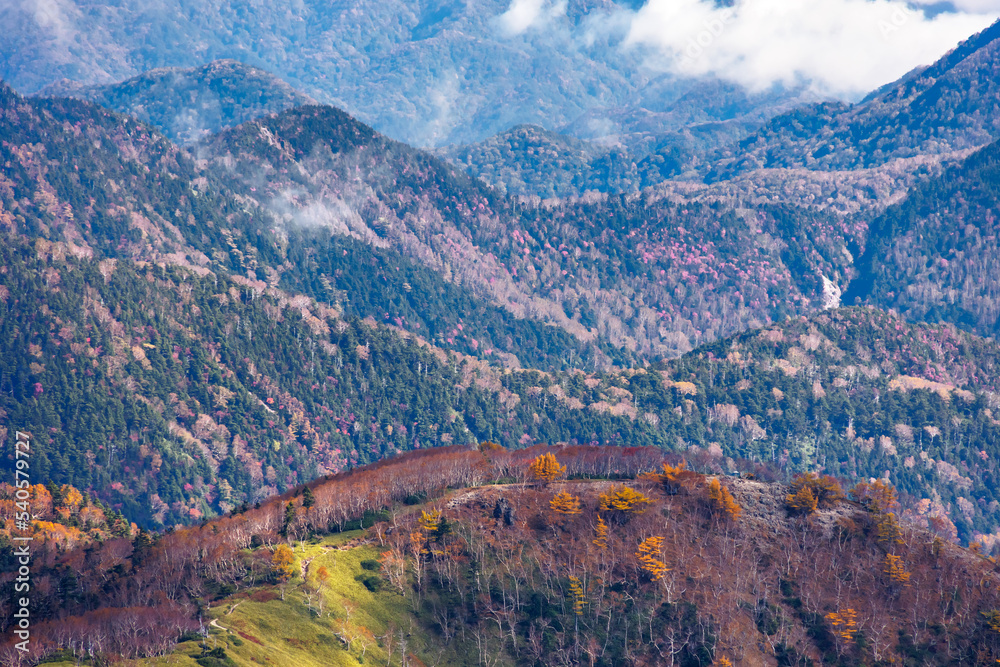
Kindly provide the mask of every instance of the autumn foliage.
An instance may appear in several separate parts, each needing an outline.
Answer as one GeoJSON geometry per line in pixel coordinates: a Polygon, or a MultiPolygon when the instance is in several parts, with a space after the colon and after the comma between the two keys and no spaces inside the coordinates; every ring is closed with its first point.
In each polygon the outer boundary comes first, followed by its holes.
{"type": "Polygon", "coordinates": [[[294,574],[295,570],[295,557],[291,548],[285,544],[279,544],[274,550],[271,559],[271,564],[274,572],[279,581],[289,581],[294,574]]]}
{"type": "Polygon", "coordinates": [[[582,513],[581,505],[579,497],[571,495],[567,492],[559,492],[550,502],[550,507],[555,512],[564,515],[576,515],[582,513]]]}
{"type": "Polygon", "coordinates": [[[851,496],[870,511],[874,513],[886,513],[895,511],[898,507],[898,494],[892,485],[882,480],[877,480],[873,482],[861,481],[851,489],[851,496]]]}
{"type": "Polygon", "coordinates": [[[627,522],[631,517],[644,513],[652,501],[648,496],[626,485],[613,485],[607,492],[599,494],[599,511],[614,518],[619,523],[627,522]]]}
{"type": "Polygon", "coordinates": [[[663,545],[664,537],[649,537],[642,541],[635,554],[640,564],[641,569],[648,574],[653,581],[658,581],[663,578],[664,574],[669,571],[664,562],[659,559],[663,545]]]}
{"type": "Polygon", "coordinates": [[[723,515],[734,521],[738,519],[742,513],[742,509],[728,489],[720,483],[718,479],[713,478],[709,481],[708,488],[708,498],[713,511],[723,515]]]}
{"type": "Polygon", "coordinates": [[[854,641],[857,628],[857,611],[851,608],[847,608],[839,612],[832,612],[827,614],[826,618],[830,623],[837,635],[843,640],[850,642],[854,641]]]}
{"type": "Polygon", "coordinates": [[[585,599],[585,595],[582,584],[579,578],[575,576],[569,576],[569,589],[572,602],[573,613],[579,616],[583,614],[584,608],[586,603],[585,599]]]}
{"type": "Polygon", "coordinates": [[[903,585],[908,585],[911,575],[906,569],[902,561],[901,557],[887,552],[883,566],[883,571],[894,584],[903,585]]]}
{"type": "Polygon", "coordinates": [[[807,485],[803,485],[794,493],[786,496],[786,503],[790,511],[799,514],[810,514],[816,510],[818,505],[818,501],[811,488],[807,485]]]}
{"type": "Polygon", "coordinates": [[[597,524],[595,527],[595,539],[591,542],[600,549],[607,549],[608,545],[607,542],[609,535],[609,530],[607,525],[599,513],[597,516],[597,524]]]}
{"type": "Polygon", "coordinates": [[[541,454],[531,462],[529,469],[533,479],[545,483],[550,483],[564,475],[566,472],[566,466],[559,464],[554,454],[550,453],[541,454]]]}
{"type": "MultiPolygon", "coordinates": [[[[663,487],[596,479],[560,482],[558,494],[541,485],[499,484],[513,470],[525,471],[540,452],[489,452],[457,447],[416,452],[323,479],[311,486],[316,502],[309,512],[295,512],[291,529],[304,535],[358,527],[360,519],[379,513],[388,520],[364,527],[381,554],[376,568],[385,584],[380,595],[402,596],[406,607],[427,609],[443,642],[460,641],[459,627],[470,637],[464,646],[517,663],[558,664],[563,656],[580,655],[578,664],[723,664],[772,664],[779,645],[786,648],[785,664],[820,664],[826,655],[840,652],[843,664],[890,664],[914,649],[951,657],[953,664],[987,664],[1000,655],[1000,635],[991,628],[988,614],[1000,607],[994,564],[983,558],[959,557],[955,548],[898,521],[901,542],[889,548],[878,538],[877,519],[886,517],[891,487],[876,488],[863,509],[850,503],[841,507],[844,521],[831,531],[815,522],[789,520],[785,512],[767,513],[785,498],[785,489],[755,482],[709,478],[679,468],[701,492],[673,496],[663,487]],[[507,522],[491,519],[493,509],[508,506],[519,519],[507,522]],[[740,521],[706,521],[706,504],[714,514],[740,521]],[[422,506],[411,508],[411,497],[428,498],[422,506]],[[550,530],[554,512],[564,530],[550,530]],[[755,511],[741,513],[737,498],[755,511]]],[[[39,553],[48,565],[37,574],[39,610],[60,610],[76,629],[61,634],[45,624],[56,621],[41,611],[37,621],[51,639],[37,656],[102,636],[102,654],[147,657],[166,653],[197,616],[200,604],[225,587],[242,593],[279,583],[292,602],[313,587],[324,588],[319,568],[299,584],[294,554],[280,537],[288,502],[303,494],[294,490],[235,515],[143,540],[126,534],[75,547],[45,546],[39,553]],[[144,626],[134,647],[124,633],[108,633],[108,622],[140,607],[142,619],[179,617],[183,622],[144,626]],[[71,567],[81,594],[75,601],[64,596],[59,573],[71,567]]],[[[560,448],[558,465],[588,477],[634,478],[643,469],[662,469],[662,456],[650,466],[651,451],[627,459],[619,448],[607,450],[612,472],[599,447],[560,448]]],[[[355,623],[339,618],[331,626],[353,645],[355,623]]]]}
{"type": "Polygon", "coordinates": [[[786,504],[791,512],[801,514],[810,514],[818,508],[828,509],[834,506],[845,497],[838,481],[829,475],[820,476],[805,474],[800,474],[795,477],[791,484],[790,493],[786,498],[786,504]]]}

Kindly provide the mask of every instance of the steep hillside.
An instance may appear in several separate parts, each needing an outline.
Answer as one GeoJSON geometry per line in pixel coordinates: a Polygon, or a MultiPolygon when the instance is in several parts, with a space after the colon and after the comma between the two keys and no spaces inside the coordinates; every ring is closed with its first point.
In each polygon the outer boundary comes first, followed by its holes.
{"type": "Polygon", "coordinates": [[[966,543],[979,541],[991,549],[1000,541],[1000,497],[997,493],[1000,455],[1000,395],[997,384],[1000,349],[993,341],[976,338],[949,326],[915,326],[898,317],[871,308],[834,309],[811,319],[792,319],[780,326],[748,332],[698,348],[680,358],[647,368],[597,375],[544,375],[528,371],[503,375],[502,382],[523,399],[548,395],[580,410],[563,415],[568,424],[588,413],[630,415],[634,426],[609,438],[595,433],[590,442],[650,445],[681,452],[717,472],[732,470],[734,458],[765,462],[789,476],[799,472],[820,471],[850,479],[887,478],[900,489],[904,508],[919,525],[937,516],[951,536],[966,543]]]}
{"type": "MultiPolygon", "coordinates": [[[[521,125],[501,133],[478,144],[454,147],[441,152],[445,157],[471,175],[478,178],[510,195],[567,196],[581,193],[588,189],[604,190],[597,175],[593,173],[592,162],[605,152],[595,145],[564,135],[548,131],[539,126],[521,125]]],[[[633,190],[629,181],[624,189],[633,190]]]]}
{"type": "Polygon", "coordinates": [[[1000,143],[993,143],[942,174],[915,187],[903,201],[887,210],[871,224],[865,249],[857,262],[858,276],[852,283],[845,297],[849,303],[857,298],[882,307],[895,308],[914,320],[946,321],[992,337],[1000,333],[1000,247],[998,241],[1000,210],[1000,143]]]}
{"type": "MultiPolygon", "coordinates": [[[[22,98],[6,87],[0,87],[0,104],[6,113],[0,123],[0,157],[7,166],[0,191],[0,218],[9,232],[70,244],[70,253],[80,257],[128,259],[191,267],[198,271],[220,271],[304,291],[327,303],[339,303],[348,314],[401,325],[443,346],[482,357],[495,352],[509,356],[510,363],[557,368],[574,359],[591,360],[590,345],[576,341],[567,332],[516,316],[448,280],[449,276],[415,259],[409,259],[367,236],[352,241],[335,208],[314,207],[298,215],[292,202],[267,200],[260,206],[253,201],[251,187],[239,182],[240,195],[188,154],[142,124],[79,100],[22,98]],[[277,234],[282,221],[293,223],[277,234]]],[[[330,109],[332,120],[322,131],[366,138],[382,146],[392,144],[341,112],[330,109]]],[[[482,187],[467,181],[465,187],[482,187]]]]}
{"type": "Polygon", "coordinates": [[[725,178],[739,171],[778,167],[806,167],[810,169],[836,169],[875,166],[895,158],[921,155],[940,156],[955,151],[983,146],[1000,135],[1000,27],[1000,22],[968,39],[931,66],[913,72],[894,84],[883,87],[858,104],[823,103],[777,116],[756,133],[719,154],[720,161],[710,167],[709,178],[725,178]]]}
{"type": "MultiPolygon", "coordinates": [[[[474,358],[437,349],[395,327],[346,316],[337,309],[238,276],[200,275],[189,269],[108,259],[99,262],[73,257],[65,244],[38,241],[5,244],[0,278],[3,393],[0,400],[4,440],[16,430],[32,433],[36,447],[31,470],[38,480],[69,484],[90,492],[143,526],[163,526],[224,512],[241,503],[255,501],[321,475],[409,449],[494,439],[510,446],[535,441],[606,438],[627,430],[640,437],[627,413],[569,411],[562,401],[506,391],[497,370],[474,358]]],[[[15,466],[10,453],[3,458],[4,469],[15,466]]]]}
{"type": "Polygon", "coordinates": [[[994,342],[976,338],[947,325],[937,327],[913,326],[897,316],[870,309],[844,309],[715,343],[662,366],[662,379],[647,375],[629,380],[638,410],[657,413],[659,427],[679,438],[677,448],[710,447],[715,453],[774,462],[790,471],[819,470],[849,479],[886,477],[904,493],[904,505],[920,523],[937,514],[951,521],[950,532],[966,542],[978,540],[993,547],[1000,539],[1000,497],[996,493],[1000,442],[997,360],[1000,350],[994,342]],[[674,388],[674,397],[666,398],[658,383],[674,388]]]}
{"type": "Polygon", "coordinates": [[[648,186],[662,183],[681,170],[693,151],[688,142],[671,138],[664,139],[652,147],[652,154],[641,153],[635,154],[620,146],[609,148],[545,130],[536,126],[518,126],[478,144],[441,149],[439,153],[471,175],[509,195],[546,198],[579,196],[589,191],[609,193],[632,193],[648,186]]]}
{"type": "Polygon", "coordinates": [[[771,116],[805,102],[806,94],[777,88],[759,93],[751,93],[739,85],[708,79],[703,81],[678,84],[680,96],[662,108],[650,101],[644,102],[647,106],[591,110],[556,133],[537,126],[516,126],[476,144],[448,147],[438,151],[468,173],[512,195],[533,195],[545,198],[578,196],[589,190],[612,193],[637,191],[691,170],[720,147],[734,143],[757,129],[771,116]]]}
{"type": "Polygon", "coordinates": [[[307,106],[227,130],[198,146],[199,161],[142,125],[79,101],[25,100],[5,88],[5,161],[12,164],[3,206],[24,233],[72,243],[94,256],[185,264],[233,273],[342,306],[347,313],[409,328],[440,345],[485,358],[495,353],[512,366],[603,368],[682,353],[699,344],[790,315],[814,312],[822,302],[823,275],[840,286],[848,282],[865,225],[847,216],[858,201],[877,198],[882,186],[863,177],[853,193],[833,182],[818,188],[838,195],[832,208],[776,204],[755,185],[735,185],[735,191],[685,198],[667,190],[635,196],[593,197],[561,203],[508,200],[431,156],[389,140],[334,108],[307,106]],[[357,280],[357,269],[378,266],[379,283],[357,280]],[[72,164],[55,156],[73,156],[72,164]]]}
{"type": "MultiPolygon", "coordinates": [[[[621,347],[642,357],[676,356],[703,342],[792,314],[814,312],[822,301],[822,274],[841,285],[847,281],[851,255],[844,252],[864,227],[838,213],[761,201],[745,206],[717,197],[692,202],[653,192],[637,196],[594,196],[565,202],[511,201],[426,154],[386,140],[330,107],[305,107],[226,131],[205,144],[204,153],[229,187],[284,215],[284,234],[293,235],[303,224],[327,227],[375,245],[387,244],[520,317],[540,320],[560,327],[591,347],[581,367],[598,369],[608,357],[622,359],[621,347]]],[[[282,280],[294,280],[297,273],[283,270],[282,280]]],[[[317,290],[307,284],[295,289],[317,290]]]]}
{"type": "Polygon", "coordinates": [[[196,141],[207,135],[252,119],[301,105],[316,103],[310,97],[293,89],[286,83],[268,72],[233,61],[222,60],[194,68],[165,68],[152,70],[122,82],[114,84],[85,86],[68,81],[57,82],[40,91],[40,96],[64,96],[87,100],[106,108],[121,112],[153,125],[174,142],[184,144],[196,141]]]}
{"type": "MultiPolygon", "coordinates": [[[[460,448],[415,453],[323,481],[234,516],[160,536],[142,534],[64,550],[38,541],[33,658],[104,661],[119,655],[151,664],[209,665],[353,665],[375,660],[388,664],[623,664],[738,665],[989,664],[999,655],[997,562],[897,520],[893,488],[880,483],[858,485],[847,498],[833,478],[797,478],[791,487],[749,479],[720,479],[662,463],[659,451],[615,448],[539,448],[516,455],[486,444],[479,451],[460,448]],[[329,538],[330,531],[366,529],[329,538]]],[[[71,522],[76,510],[62,506],[71,522]]]]}
{"type": "Polygon", "coordinates": [[[809,213],[760,201],[750,210],[729,211],[717,201],[676,199],[668,193],[545,204],[507,201],[431,156],[388,140],[342,113],[326,107],[304,107],[224,132],[200,147],[208,161],[199,164],[144,126],[76,100],[24,100],[7,89],[5,100],[4,258],[5,424],[38,434],[40,475],[90,491],[145,526],[189,520],[287,488],[312,476],[409,448],[493,439],[509,446],[546,442],[653,445],[775,461],[793,471],[821,466],[849,477],[891,476],[914,500],[934,502],[964,540],[992,540],[1000,520],[992,495],[996,439],[990,343],[864,311],[832,312],[821,319],[772,325],[765,337],[749,332],[663,366],[671,382],[695,382],[693,393],[664,382],[660,372],[606,372],[617,342],[651,356],[675,356],[742,330],[821,308],[824,275],[843,285],[852,260],[843,238],[861,235],[837,209],[809,213]],[[763,340],[751,366],[729,358],[732,346],[763,340]],[[905,351],[906,365],[881,349],[905,351]],[[101,429],[90,426],[93,415],[105,415],[101,429]]]}

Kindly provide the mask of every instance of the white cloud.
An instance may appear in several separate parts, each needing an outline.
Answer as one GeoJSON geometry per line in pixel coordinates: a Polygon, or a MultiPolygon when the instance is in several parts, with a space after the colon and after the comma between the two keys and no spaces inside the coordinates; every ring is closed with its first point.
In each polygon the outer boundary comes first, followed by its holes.
{"type": "Polygon", "coordinates": [[[511,0],[508,10],[499,16],[500,25],[508,35],[519,35],[533,27],[540,27],[552,19],[564,15],[567,7],[567,0],[556,0],[556,2],[549,2],[549,0],[511,0]]]}
{"type": "Polygon", "coordinates": [[[24,6],[34,17],[37,24],[43,31],[48,32],[59,44],[71,42],[75,32],[72,21],[67,15],[66,9],[59,0],[26,0],[24,6]]]}
{"type": "Polygon", "coordinates": [[[780,82],[788,84],[809,81],[821,92],[852,97],[894,80],[918,65],[930,64],[962,40],[990,25],[1000,13],[1000,0],[959,0],[953,4],[967,11],[941,12],[929,18],[922,10],[895,0],[738,0],[732,8],[720,7],[709,0],[651,0],[631,17],[626,44],[651,47],[651,64],[683,75],[715,75],[758,89],[780,82]]]}

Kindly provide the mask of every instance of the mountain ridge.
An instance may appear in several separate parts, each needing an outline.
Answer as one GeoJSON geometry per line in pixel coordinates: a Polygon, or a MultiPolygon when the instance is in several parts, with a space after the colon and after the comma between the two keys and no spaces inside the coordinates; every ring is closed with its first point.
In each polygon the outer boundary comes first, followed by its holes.
{"type": "Polygon", "coordinates": [[[719,164],[709,166],[708,178],[725,178],[739,171],[764,166],[804,166],[813,170],[877,165],[891,158],[925,153],[930,155],[949,150],[981,147],[1000,135],[1000,109],[995,101],[998,95],[996,88],[1000,26],[999,22],[971,37],[933,64],[907,76],[854,106],[832,103],[824,103],[775,117],[758,133],[719,153],[719,164]]]}
{"type": "Polygon", "coordinates": [[[67,80],[50,85],[35,94],[41,97],[73,97],[86,100],[136,118],[156,127],[171,140],[181,145],[196,142],[205,136],[255,118],[305,104],[316,104],[312,98],[295,90],[279,78],[263,70],[232,60],[218,60],[200,67],[186,68],[169,67],[150,70],[130,79],[114,84],[84,86],[67,80]]]}

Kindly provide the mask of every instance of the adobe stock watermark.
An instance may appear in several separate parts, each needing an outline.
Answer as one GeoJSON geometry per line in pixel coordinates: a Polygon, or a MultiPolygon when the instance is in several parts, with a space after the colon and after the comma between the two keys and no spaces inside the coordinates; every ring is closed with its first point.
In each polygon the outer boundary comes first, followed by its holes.
{"type": "MultiPolygon", "coordinates": [[[[29,652],[30,632],[30,621],[31,553],[30,544],[33,538],[29,535],[13,535],[13,553],[18,565],[17,575],[14,581],[14,633],[20,641],[15,644],[17,651],[29,652]]],[[[31,455],[30,438],[28,434],[18,431],[14,442],[15,450],[15,525],[17,531],[30,533],[31,527],[30,484],[30,459],[31,455]]]]}
{"type": "Polygon", "coordinates": [[[914,15],[915,11],[905,6],[901,5],[893,9],[887,20],[883,19],[878,22],[878,28],[883,40],[888,41],[893,35],[910,22],[914,15]]]}
{"type": "Polygon", "coordinates": [[[682,58],[680,62],[681,66],[685,68],[692,66],[705,52],[724,32],[726,28],[737,17],[734,9],[727,7],[721,10],[716,16],[703,22],[703,29],[690,39],[684,49],[682,58]]]}

